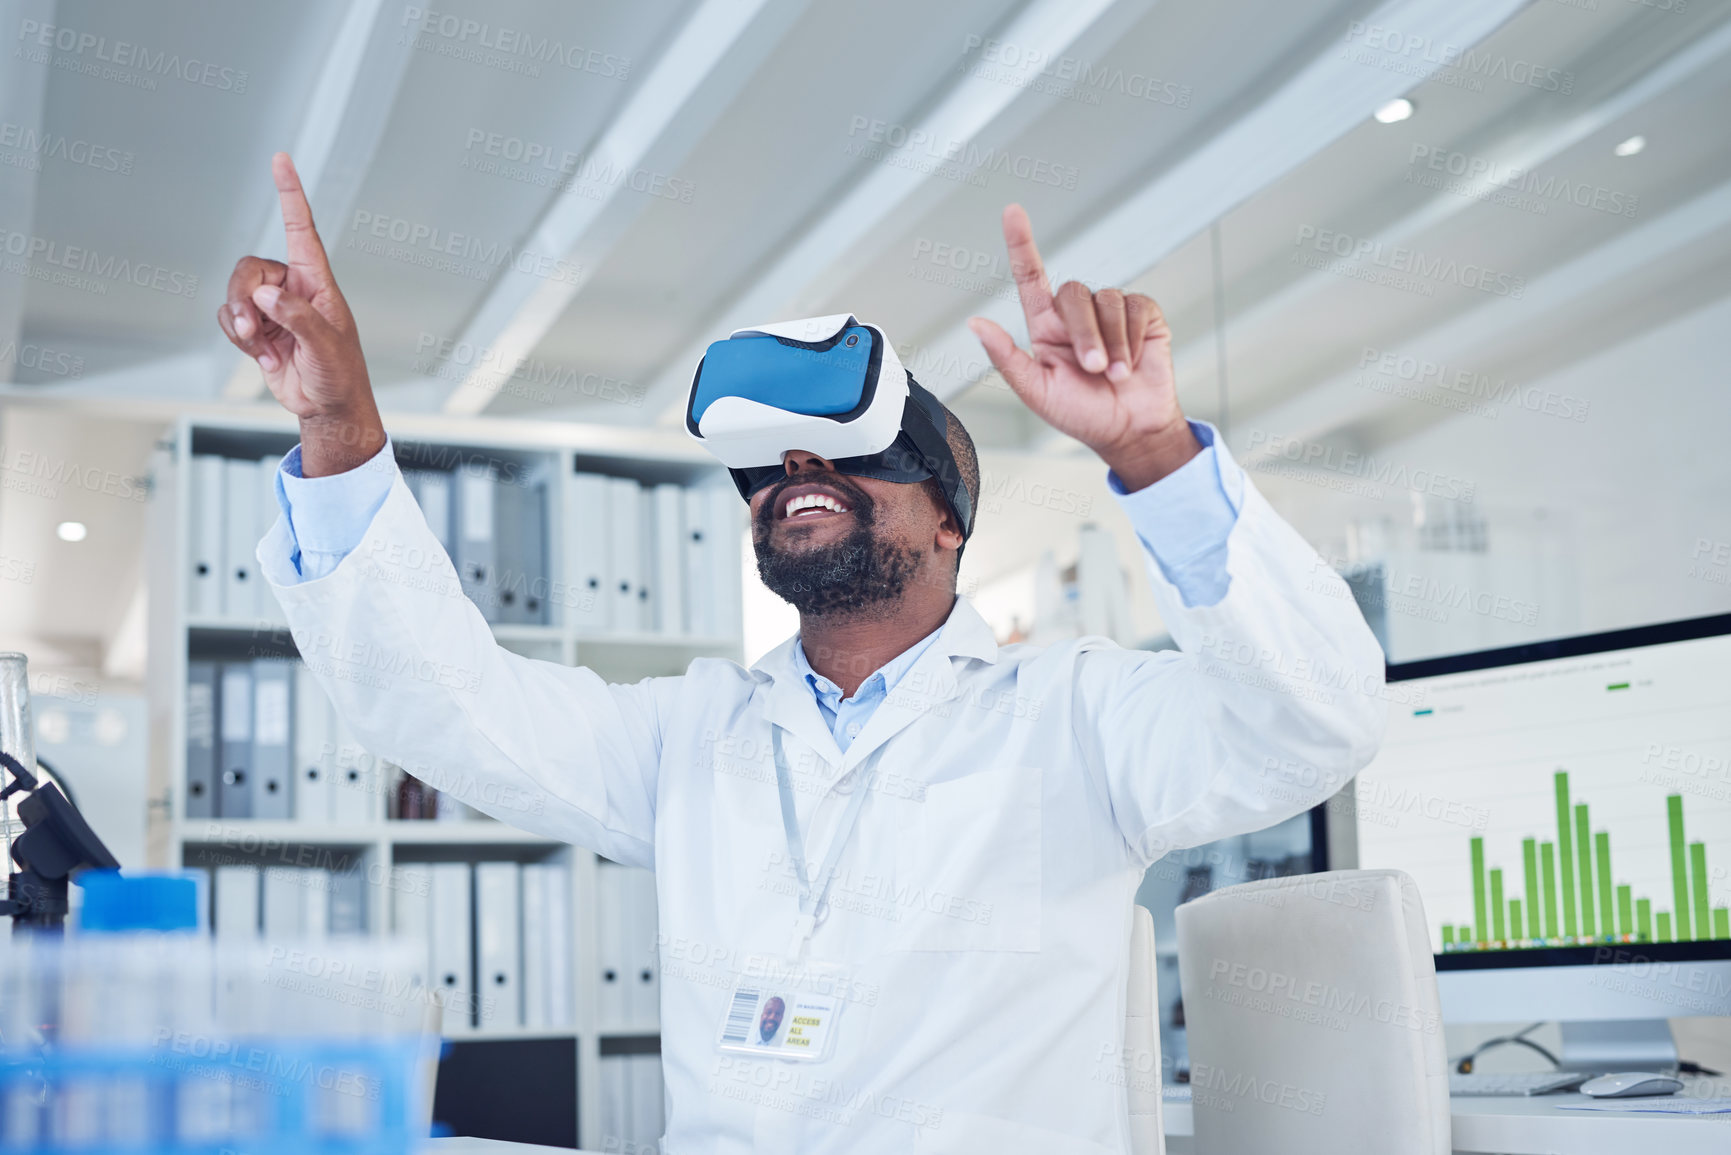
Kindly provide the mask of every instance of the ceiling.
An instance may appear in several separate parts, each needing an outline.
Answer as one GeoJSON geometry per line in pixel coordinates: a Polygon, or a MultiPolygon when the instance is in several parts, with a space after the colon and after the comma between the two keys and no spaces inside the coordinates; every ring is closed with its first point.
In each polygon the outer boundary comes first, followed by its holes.
{"type": "MultiPolygon", "coordinates": [[[[1075,448],[1041,427],[988,369],[964,322],[979,313],[1021,330],[997,224],[1006,202],[1027,206],[1054,279],[1127,285],[1160,299],[1172,324],[1185,408],[1222,424],[1249,460],[1276,434],[1374,449],[1450,415],[1353,385],[1367,350],[1417,351],[1529,381],[1731,291],[1731,5],[1657,7],[1616,0],[968,0],[851,5],[819,0],[660,0],[575,7],[560,0],[309,0],[278,6],[171,0],[141,7],[79,0],[13,0],[0,83],[0,384],[8,450],[34,437],[127,474],[143,472],[157,422],[188,406],[240,413],[270,408],[255,370],[224,342],[213,315],[239,255],[282,251],[268,160],[278,148],[295,154],[387,414],[444,415],[454,421],[631,426],[676,440],[671,416],[701,348],[737,325],[846,310],[885,326],[918,377],[954,403],[999,469],[1072,468],[1075,448]],[[1411,120],[1381,125],[1370,112],[1404,94],[1417,106],[1411,120]],[[1639,132],[1648,148],[1620,158],[1612,146],[1639,132]],[[112,438],[91,416],[138,426],[112,438]]],[[[132,600],[136,511],[112,501],[88,515],[109,595],[48,581],[0,629],[49,620],[58,634],[107,638],[132,600]]],[[[0,547],[51,555],[36,533],[67,514],[15,489],[0,493],[0,547]]],[[[1025,561],[1030,542],[1011,535],[969,549],[982,579],[1025,561]]]]}

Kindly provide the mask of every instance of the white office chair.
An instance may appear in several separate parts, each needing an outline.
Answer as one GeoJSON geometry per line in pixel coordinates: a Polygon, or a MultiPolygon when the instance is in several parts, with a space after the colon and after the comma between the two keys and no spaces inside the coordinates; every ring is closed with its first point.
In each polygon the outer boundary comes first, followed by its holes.
{"type": "Polygon", "coordinates": [[[1269,880],[1226,888],[1180,906],[1177,911],[1180,967],[1190,1063],[1196,1149],[1202,1155],[1232,1155],[1278,1151],[1285,1155],[1327,1155],[1374,1151],[1381,1155],[1448,1155],[1451,1149],[1447,1065],[1431,946],[1419,894],[1412,878],[1397,870],[1334,872],[1269,880]]]}
{"type": "Polygon", "coordinates": [[[1162,1068],[1157,996],[1154,924],[1149,910],[1134,904],[1124,1042],[1124,1070],[1128,1090],[1131,1149],[1133,1155],[1165,1155],[1161,1090],[1162,1068]]]}

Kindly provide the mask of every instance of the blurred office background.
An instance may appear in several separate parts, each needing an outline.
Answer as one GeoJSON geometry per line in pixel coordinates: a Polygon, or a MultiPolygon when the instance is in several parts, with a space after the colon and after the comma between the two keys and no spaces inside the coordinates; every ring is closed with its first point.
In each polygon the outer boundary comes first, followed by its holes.
{"type": "MultiPolygon", "coordinates": [[[[225,342],[213,316],[238,256],[282,252],[269,155],[295,155],[342,289],[354,309],[386,423],[430,443],[535,447],[652,485],[699,479],[677,419],[691,369],[708,341],[765,319],[845,311],[884,326],[912,372],[960,412],[981,448],[985,493],[961,578],[1003,640],[1107,632],[1129,645],[1170,645],[1098,461],[1033,418],[993,372],[964,323],[979,313],[1022,331],[998,216],[1009,201],[1027,206],[1051,276],[1151,293],[1170,319],[1181,398],[1190,415],[1215,423],[1268,499],[1346,576],[1393,662],[1731,611],[1731,401],[1724,350],[1731,317],[1731,6],[1675,0],[969,0],[851,5],[814,0],[665,0],[573,6],[553,0],[310,0],[290,5],[4,0],[0,62],[0,649],[24,649],[36,677],[42,748],[125,864],[147,859],[146,816],[174,803],[143,769],[157,716],[144,710],[155,644],[197,648],[173,578],[152,580],[152,511],[189,429],[245,428],[254,457],[293,441],[254,368],[225,342]]],[[[1311,817],[1156,868],[1142,891],[1169,942],[1170,906],[1187,892],[1322,864],[1330,835],[1311,817]]],[[[738,624],[715,649],[752,661],[792,630],[793,616],[757,585],[744,548],[738,624]]],[[[618,1035],[611,1054],[646,1051],[641,1030],[618,1035]]],[[[674,665],[702,647],[673,645],[656,660],[674,665]]]]}

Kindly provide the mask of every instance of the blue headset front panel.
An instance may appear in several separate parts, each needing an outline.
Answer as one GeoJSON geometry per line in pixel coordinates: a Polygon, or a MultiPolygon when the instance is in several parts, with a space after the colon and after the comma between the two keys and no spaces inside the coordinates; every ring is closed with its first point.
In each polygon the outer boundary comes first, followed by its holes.
{"type": "Polygon", "coordinates": [[[821,351],[784,344],[770,336],[743,336],[715,342],[708,347],[698,378],[691,415],[698,423],[711,403],[723,397],[739,397],[787,411],[812,416],[833,417],[853,411],[859,406],[869,370],[872,332],[863,326],[848,327],[834,344],[821,351]]]}

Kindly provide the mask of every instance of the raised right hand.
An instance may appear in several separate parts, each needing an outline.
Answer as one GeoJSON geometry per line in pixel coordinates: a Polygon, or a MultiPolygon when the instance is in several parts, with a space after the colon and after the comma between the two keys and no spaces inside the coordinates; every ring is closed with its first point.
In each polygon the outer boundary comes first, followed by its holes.
{"type": "Polygon", "coordinates": [[[302,471],[308,477],[344,471],[372,456],[385,442],[353,316],[335,281],[296,170],[287,153],[278,153],[271,159],[286,235],[287,263],[251,256],[240,258],[229,281],[227,300],[218,310],[217,320],[230,341],[257,362],[271,393],[302,422],[302,471]]]}

